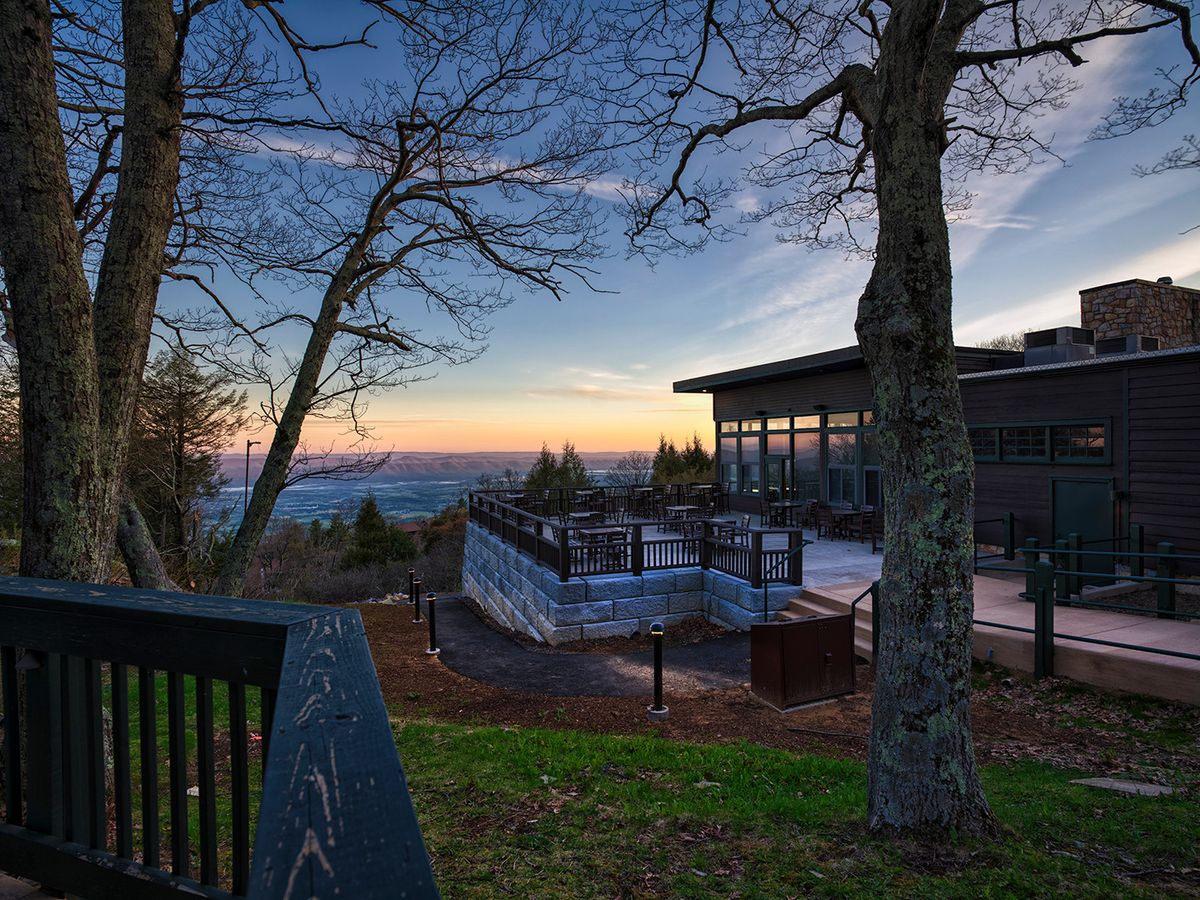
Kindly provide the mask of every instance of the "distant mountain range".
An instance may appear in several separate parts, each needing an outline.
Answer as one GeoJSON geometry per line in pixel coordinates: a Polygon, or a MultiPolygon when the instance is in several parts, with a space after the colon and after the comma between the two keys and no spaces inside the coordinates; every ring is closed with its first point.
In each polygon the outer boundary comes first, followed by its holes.
{"type": "MultiPolygon", "coordinates": [[[[509,467],[524,474],[530,468],[540,451],[494,451],[451,453],[401,451],[392,453],[390,459],[373,478],[394,478],[398,476],[473,478],[486,473],[498,473],[509,467]]],[[[611,452],[579,452],[589,470],[600,471],[607,470],[630,451],[611,452]]],[[[246,458],[244,454],[231,453],[222,456],[222,469],[227,476],[236,481],[244,477],[246,458]]],[[[253,481],[261,469],[266,454],[251,454],[250,459],[250,476],[253,481]]],[[[337,461],[335,456],[327,462],[337,461]]]]}

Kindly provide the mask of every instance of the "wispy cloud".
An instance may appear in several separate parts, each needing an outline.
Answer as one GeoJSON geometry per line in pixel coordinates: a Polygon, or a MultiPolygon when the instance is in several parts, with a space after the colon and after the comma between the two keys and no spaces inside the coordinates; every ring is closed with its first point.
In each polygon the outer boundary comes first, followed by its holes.
{"type": "MultiPolygon", "coordinates": [[[[1079,322],[1078,284],[1060,282],[1051,289],[1022,303],[1005,306],[1000,310],[962,322],[955,329],[956,341],[969,343],[1014,330],[1050,327],[1079,322]]],[[[1180,281],[1200,276],[1200,232],[1192,232],[1152,251],[1097,268],[1089,282],[1098,285],[1123,280],[1138,275],[1151,278],[1170,273],[1180,281]]]]}

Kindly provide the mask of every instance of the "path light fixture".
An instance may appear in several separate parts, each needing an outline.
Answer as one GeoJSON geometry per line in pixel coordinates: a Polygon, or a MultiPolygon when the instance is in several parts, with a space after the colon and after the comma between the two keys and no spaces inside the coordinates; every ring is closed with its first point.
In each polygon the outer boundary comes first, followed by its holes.
{"type": "Polygon", "coordinates": [[[669,713],[669,708],[663,704],[663,639],[665,631],[664,626],[661,622],[655,622],[651,624],[649,633],[653,641],[654,675],[654,698],[653,705],[647,708],[647,717],[650,722],[659,722],[667,720],[669,713]]]}
{"type": "Polygon", "coordinates": [[[436,604],[437,596],[434,592],[427,595],[428,621],[428,630],[429,642],[426,654],[432,656],[440,655],[440,648],[437,643],[436,630],[436,604]]]}

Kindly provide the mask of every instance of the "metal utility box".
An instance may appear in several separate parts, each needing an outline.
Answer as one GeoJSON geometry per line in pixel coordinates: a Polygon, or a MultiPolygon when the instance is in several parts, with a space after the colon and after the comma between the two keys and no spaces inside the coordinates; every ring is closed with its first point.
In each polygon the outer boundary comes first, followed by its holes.
{"type": "Polygon", "coordinates": [[[751,625],[751,691],[756,697],[781,710],[855,691],[855,658],[853,640],[853,615],[813,615],[810,617],[751,625]]]}

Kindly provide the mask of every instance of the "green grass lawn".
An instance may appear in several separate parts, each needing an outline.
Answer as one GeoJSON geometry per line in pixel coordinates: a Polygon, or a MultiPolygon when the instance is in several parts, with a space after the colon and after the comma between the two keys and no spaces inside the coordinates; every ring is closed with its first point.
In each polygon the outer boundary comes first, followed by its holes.
{"type": "Polygon", "coordinates": [[[606,897],[662,894],[681,897],[890,896],[1033,896],[1064,893],[1080,896],[1184,895],[1200,891],[1200,804],[1190,799],[1132,797],[1068,784],[1080,774],[1033,762],[987,768],[984,775],[990,800],[1009,833],[994,845],[959,839],[937,849],[893,843],[864,834],[865,768],[860,762],[794,754],[745,743],[714,746],[556,730],[398,724],[397,740],[440,887],[446,897],[535,896],[606,897]]]}

